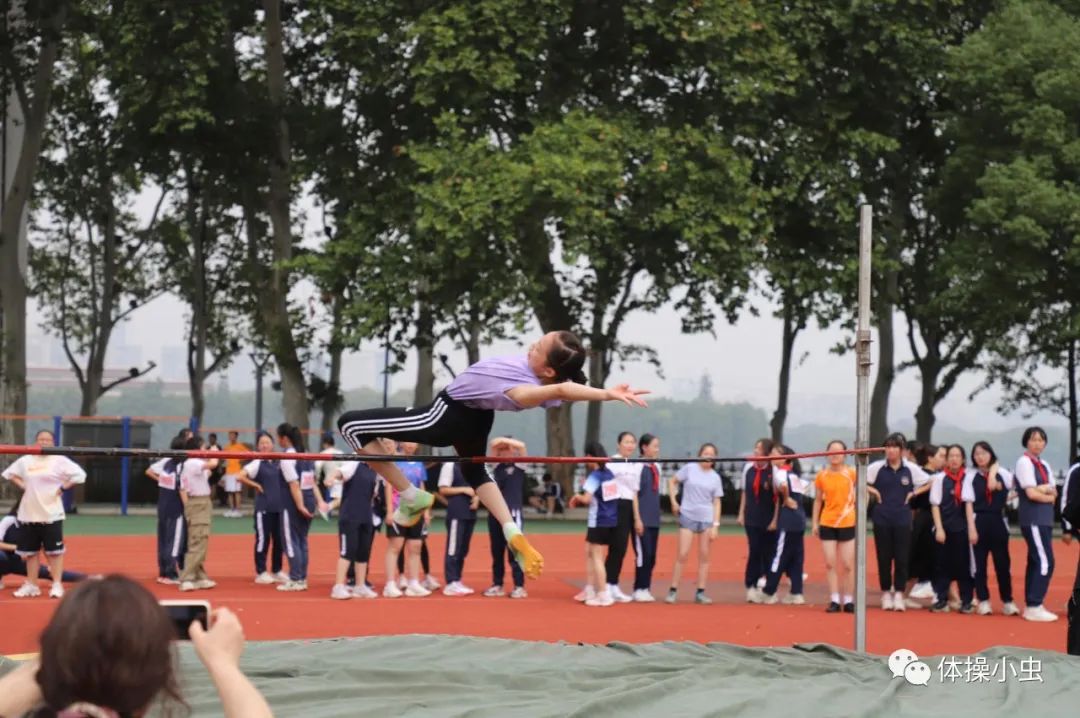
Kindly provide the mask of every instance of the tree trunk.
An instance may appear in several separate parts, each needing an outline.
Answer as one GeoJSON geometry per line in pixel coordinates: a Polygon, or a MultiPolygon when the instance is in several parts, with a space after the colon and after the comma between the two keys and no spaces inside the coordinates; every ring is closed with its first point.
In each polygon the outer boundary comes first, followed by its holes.
{"type": "Polygon", "coordinates": [[[206,271],[206,209],[207,195],[205,189],[200,189],[190,165],[186,170],[188,182],[185,218],[192,243],[192,288],[191,303],[192,315],[187,364],[192,405],[190,414],[201,427],[205,408],[205,382],[207,377],[206,356],[208,341],[208,325],[206,271]]]}
{"type": "MultiPolygon", "coordinates": [[[[607,378],[605,368],[604,352],[594,344],[589,354],[588,375],[590,385],[594,387],[603,387],[607,378]]],[[[587,402],[587,408],[585,442],[599,441],[602,427],[602,402],[587,402]]]]}
{"type": "Polygon", "coordinates": [[[788,293],[784,292],[782,316],[783,320],[782,350],[777,407],[770,422],[771,438],[776,443],[782,443],[787,414],[789,396],[793,351],[795,340],[800,329],[793,318],[793,311],[788,293]]]}
{"type": "MultiPolygon", "coordinates": [[[[17,162],[8,183],[7,167],[0,167],[5,179],[5,189],[0,217],[0,354],[0,414],[24,416],[27,412],[26,321],[27,282],[26,277],[26,213],[40,156],[51,97],[53,72],[60,50],[61,34],[67,15],[67,2],[59,2],[45,25],[33,81],[32,107],[21,106],[21,141],[12,143],[17,147],[17,162]]],[[[25,444],[25,419],[0,420],[0,440],[18,444],[25,444]]],[[[21,9],[16,3],[7,22],[22,22],[21,9]]],[[[14,130],[15,121],[5,112],[8,130],[14,130]]],[[[16,104],[7,96],[2,99],[11,109],[16,104]]]]}
{"type": "Polygon", "coordinates": [[[1067,353],[1068,375],[1068,402],[1069,436],[1069,449],[1070,463],[1076,463],[1078,451],[1078,424],[1080,420],[1078,416],[1077,395],[1076,354],[1076,340],[1070,340],[1067,353]]]}
{"type": "MultiPolygon", "coordinates": [[[[572,426],[571,403],[564,403],[560,407],[546,409],[546,427],[547,449],[549,456],[575,456],[573,441],[572,426]]],[[[562,485],[565,497],[571,495],[573,480],[573,466],[562,464],[556,464],[549,467],[550,472],[556,481],[562,485]]]]}
{"type": "Polygon", "coordinates": [[[418,407],[425,406],[431,402],[434,396],[434,361],[435,363],[433,340],[434,321],[430,305],[427,301],[421,299],[419,303],[416,330],[416,338],[415,343],[418,361],[417,375],[413,405],[418,407]]]}
{"type": "MultiPolygon", "coordinates": [[[[895,379],[894,357],[895,353],[895,334],[893,324],[893,317],[899,289],[898,273],[891,267],[884,272],[882,290],[878,298],[877,307],[875,312],[878,332],[878,350],[877,372],[871,397],[870,418],[870,443],[875,446],[880,446],[889,432],[888,423],[888,412],[891,389],[895,379]]],[[[894,236],[887,240],[887,255],[891,265],[898,263],[900,259],[899,249],[903,226],[901,222],[894,222],[894,236]]]]}
{"type": "Polygon", "coordinates": [[[937,386],[942,367],[942,363],[937,351],[929,349],[920,366],[920,380],[921,384],[920,397],[920,403],[916,411],[916,440],[924,442],[930,442],[936,417],[934,411],[937,401],[937,386]]]}
{"type": "Polygon", "coordinates": [[[340,293],[336,293],[332,305],[332,317],[331,338],[328,350],[330,357],[330,372],[328,381],[327,392],[322,408],[321,429],[324,433],[332,431],[334,427],[335,415],[340,408],[342,359],[344,348],[341,338],[343,319],[343,306],[340,293]]]}
{"type": "MultiPolygon", "coordinates": [[[[111,186],[101,187],[101,202],[106,218],[101,233],[103,242],[102,253],[100,296],[96,301],[93,336],[87,360],[86,380],[82,387],[80,416],[93,416],[97,414],[97,401],[103,395],[105,362],[114,324],[113,309],[116,295],[117,263],[116,210],[111,192],[111,186]]],[[[74,277],[75,281],[80,281],[80,277],[74,277]]],[[[89,271],[97,271],[92,266],[89,271]]]]}
{"type": "Polygon", "coordinates": [[[309,426],[309,409],[303,369],[292,332],[288,304],[290,272],[286,265],[292,258],[290,167],[291,149],[288,124],[285,117],[286,85],[281,8],[280,0],[263,0],[265,15],[265,36],[267,71],[267,83],[274,137],[273,154],[269,163],[269,189],[266,203],[272,226],[273,246],[273,264],[265,296],[268,301],[259,303],[269,347],[280,374],[285,421],[304,429],[309,426]]]}

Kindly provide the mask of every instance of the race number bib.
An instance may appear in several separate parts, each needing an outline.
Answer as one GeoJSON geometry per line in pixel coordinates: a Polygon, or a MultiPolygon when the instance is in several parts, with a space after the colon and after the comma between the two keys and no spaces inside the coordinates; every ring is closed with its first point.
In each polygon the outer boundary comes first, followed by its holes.
{"type": "Polygon", "coordinates": [[[300,476],[300,483],[301,489],[315,489],[315,475],[313,471],[303,471],[300,476]]]}
{"type": "Polygon", "coordinates": [[[617,500],[618,496],[618,488],[617,483],[613,480],[605,481],[601,486],[601,493],[604,501],[608,501],[617,500]]]}
{"type": "Polygon", "coordinates": [[[173,474],[159,473],[159,488],[175,491],[176,489],[176,476],[173,474]]]}

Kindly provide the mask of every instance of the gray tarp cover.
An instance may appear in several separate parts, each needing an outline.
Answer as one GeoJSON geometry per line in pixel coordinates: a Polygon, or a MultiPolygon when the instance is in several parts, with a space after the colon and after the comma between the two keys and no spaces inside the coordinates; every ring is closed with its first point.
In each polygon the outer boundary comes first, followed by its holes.
{"type": "MultiPolygon", "coordinates": [[[[1010,667],[1029,657],[1041,661],[1041,682],[1021,682],[1010,671],[1007,682],[940,683],[937,658],[925,659],[935,672],[928,686],[914,686],[893,677],[883,657],[866,657],[825,645],[806,645],[785,649],[760,649],[721,644],[668,643],[644,645],[583,646],[444,636],[398,636],[320,641],[269,642],[248,645],[243,666],[280,716],[490,716],[501,718],[516,716],[649,716],[653,718],[680,718],[684,716],[846,716],[979,717],[1007,715],[1017,718],[1080,717],[1080,658],[1022,648],[996,648],[983,654],[991,665],[1005,657],[1010,667]]],[[[221,715],[217,698],[202,669],[190,653],[183,654],[184,683],[196,715],[221,715]]]]}

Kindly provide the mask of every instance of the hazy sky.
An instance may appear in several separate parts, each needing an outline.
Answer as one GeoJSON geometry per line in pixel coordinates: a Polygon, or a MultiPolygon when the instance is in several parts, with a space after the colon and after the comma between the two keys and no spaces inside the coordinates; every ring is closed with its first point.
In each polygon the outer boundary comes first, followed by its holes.
{"type": "MultiPolygon", "coordinates": [[[[649,344],[658,350],[663,366],[663,378],[647,363],[634,363],[613,371],[612,381],[623,380],[654,391],[655,395],[682,398],[695,395],[702,374],[710,373],[716,401],[745,401],[772,412],[776,401],[781,325],[764,303],[759,301],[760,317],[745,313],[734,326],[722,323],[715,326],[715,335],[683,335],[676,312],[668,307],[654,314],[633,314],[627,321],[623,341],[649,344]]],[[[806,357],[793,371],[789,417],[790,426],[808,423],[853,426],[855,414],[854,355],[835,356],[828,351],[841,339],[839,327],[820,330],[815,327],[805,331],[796,342],[796,358],[806,357]]],[[[183,304],[167,296],[134,313],[117,344],[137,345],[143,360],[154,359],[169,378],[162,349],[182,347],[183,304]]],[[[979,383],[978,376],[963,377],[951,396],[939,405],[936,412],[940,423],[991,430],[1015,425],[1024,420],[1018,414],[1004,419],[995,412],[997,391],[986,392],[969,402],[967,396],[979,383]]],[[[376,385],[382,359],[381,347],[370,343],[345,359],[344,383],[347,388],[376,385]]],[[[913,369],[900,374],[892,392],[890,422],[911,422],[918,398],[918,375],[913,369]]],[[[254,384],[250,360],[244,354],[228,372],[230,386],[238,389],[254,384]]],[[[403,371],[391,379],[391,390],[413,387],[416,361],[411,356],[403,371]]],[[[521,345],[506,341],[483,349],[487,356],[519,351],[521,345]]],[[[451,364],[457,372],[465,365],[464,353],[455,351],[448,343],[438,348],[449,355],[451,364]]],[[[107,362],[110,367],[127,368],[124,357],[107,362]]],[[[898,362],[908,358],[905,342],[901,342],[898,362]]],[[[40,314],[34,309],[31,331],[36,333],[40,314]]],[[[1060,419],[1044,416],[1039,419],[1049,423],[1062,423],[1060,419]]],[[[897,319],[898,340],[903,337],[904,325],[897,319]]],[[[521,338],[522,345],[534,339],[535,331],[521,338]]],[[[438,366],[440,384],[450,377],[438,366]]],[[[180,371],[174,358],[172,373],[180,371]]]]}

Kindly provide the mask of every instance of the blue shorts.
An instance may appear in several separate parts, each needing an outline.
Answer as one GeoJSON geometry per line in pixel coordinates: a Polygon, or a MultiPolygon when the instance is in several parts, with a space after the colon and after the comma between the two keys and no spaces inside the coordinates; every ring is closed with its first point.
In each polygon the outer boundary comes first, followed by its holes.
{"type": "Polygon", "coordinates": [[[680,512],[679,519],[679,524],[680,528],[686,529],[696,534],[702,533],[708,530],[712,526],[712,522],[706,521],[696,521],[688,519],[680,512]]]}

